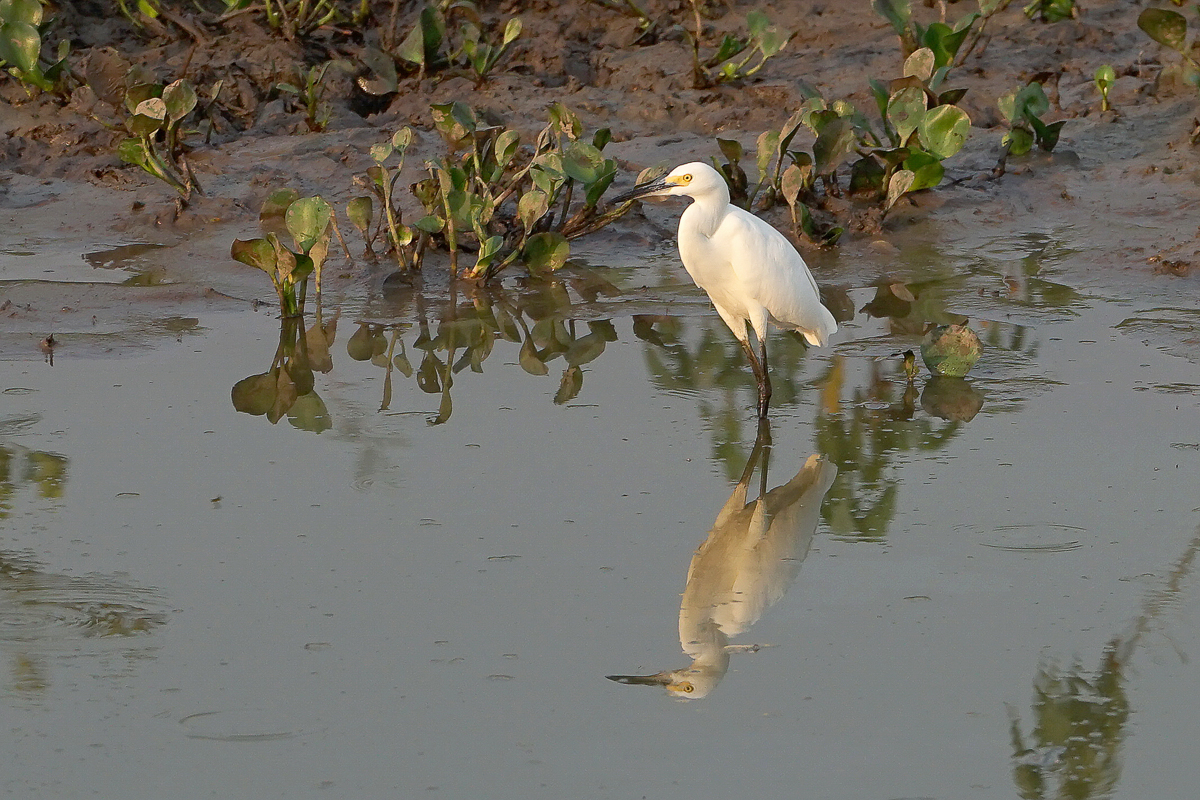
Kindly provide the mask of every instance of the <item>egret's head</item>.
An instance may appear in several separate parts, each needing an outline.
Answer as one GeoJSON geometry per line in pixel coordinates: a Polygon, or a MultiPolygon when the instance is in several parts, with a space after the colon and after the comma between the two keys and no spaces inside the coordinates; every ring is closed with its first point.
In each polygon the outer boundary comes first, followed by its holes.
{"type": "Polygon", "coordinates": [[[609,680],[628,685],[662,686],[673,697],[683,700],[694,700],[706,697],[720,681],[724,674],[723,670],[715,671],[703,665],[693,664],[691,667],[649,675],[638,676],[624,675],[614,675],[606,676],[609,680]]]}
{"type": "Polygon", "coordinates": [[[728,192],[724,179],[718,172],[709,165],[699,162],[691,162],[680,166],[660,178],[636,185],[632,190],[616,197],[613,202],[620,203],[644,197],[655,196],[685,195],[695,198],[715,192],[728,192]]]}

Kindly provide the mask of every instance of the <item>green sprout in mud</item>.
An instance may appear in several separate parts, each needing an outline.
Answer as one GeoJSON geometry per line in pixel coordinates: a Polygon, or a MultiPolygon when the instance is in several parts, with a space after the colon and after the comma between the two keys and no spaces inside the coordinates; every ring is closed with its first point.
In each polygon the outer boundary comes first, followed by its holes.
{"type": "Polygon", "coordinates": [[[235,15],[254,10],[262,10],[270,28],[281,33],[288,40],[306,36],[315,30],[338,18],[340,13],[335,0],[262,0],[261,5],[252,0],[223,0],[225,7],[222,19],[227,19],[235,15]]]}
{"type": "Polygon", "coordinates": [[[321,291],[321,268],[327,256],[334,225],[332,207],[320,196],[300,198],[295,190],[286,189],[273,192],[263,204],[259,219],[267,237],[248,240],[235,240],[231,248],[231,257],[240,262],[263,270],[271,279],[279,299],[281,315],[284,319],[303,316],[308,277],[315,273],[317,296],[321,291]],[[284,245],[279,236],[286,231],[293,237],[294,250],[284,245]]]}
{"type": "Polygon", "coordinates": [[[1111,65],[1105,64],[1098,68],[1094,75],[1094,82],[1101,96],[1101,112],[1107,112],[1112,108],[1109,99],[1109,92],[1116,79],[1115,71],[1111,65]]]}
{"type": "MultiPolygon", "coordinates": [[[[1173,50],[1179,54],[1182,60],[1183,79],[1191,85],[1200,89],[1200,64],[1195,57],[1196,46],[1188,44],[1188,28],[1186,18],[1181,14],[1170,9],[1148,8],[1140,13],[1137,20],[1138,27],[1156,42],[1173,50]]],[[[1193,12],[1200,11],[1200,4],[1190,3],[1193,12]]],[[[1182,5],[1182,0],[1178,0],[1175,5],[1182,5]]]]}
{"type": "Polygon", "coordinates": [[[1009,126],[1009,130],[1002,139],[1004,150],[996,171],[1002,175],[1008,155],[1020,156],[1027,153],[1036,145],[1046,151],[1051,151],[1057,144],[1064,121],[1046,123],[1041,118],[1051,108],[1041,83],[1031,82],[1025,86],[1002,96],[998,101],[999,110],[1009,126]]]}
{"type": "Polygon", "coordinates": [[[486,82],[491,72],[521,33],[522,23],[519,18],[509,18],[497,42],[491,42],[486,39],[482,20],[476,4],[467,0],[441,0],[422,9],[413,28],[396,48],[395,53],[400,60],[416,67],[421,77],[430,72],[461,64],[472,72],[477,87],[486,82]]]}
{"type": "Polygon", "coordinates": [[[781,32],[760,10],[747,13],[746,24],[748,36],[745,40],[726,34],[716,51],[706,58],[701,59],[700,52],[703,29],[700,0],[691,0],[694,20],[694,32],[685,31],[691,49],[693,64],[693,86],[698,89],[744,79],[754,75],[763,67],[767,60],[781,52],[795,34],[781,32]],[[737,58],[748,52],[742,59],[737,58]]]}
{"type": "Polygon", "coordinates": [[[325,73],[332,62],[326,62],[306,69],[297,69],[297,79],[293,82],[280,82],[275,86],[279,91],[287,94],[294,95],[305,110],[305,124],[311,132],[320,132],[325,130],[331,114],[330,106],[322,100],[325,90],[324,82],[325,73]]]}
{"type": "Polygon", "coordinates": [[[125,122],[125,128],[132,136],[122,141],[118,147],[118,153],[123,161],[141,167],[144,171],[165,182],[178,192],[185,202],[193,191],[204,194],[184,157],[181,135],[181,123],[196,107],[198,100],[195,90],[188,81],[181,79],[165,86],[150,82],[136,83],[125,92],[125,105],[130,115],[125,122]]]}
{"type": "Polygon", "coordinates": [[[70,48],[70,42],[64,39],[59,45],[54,60],[44,60],[43,44],[42,39],[51,23],[44,18],[44,8],[39,0],[0,0],[0,67],[6,67],[9,73],[24,84],[49,92],[67,93],[66,80],[69,73],[66,58],[70,48]]]}

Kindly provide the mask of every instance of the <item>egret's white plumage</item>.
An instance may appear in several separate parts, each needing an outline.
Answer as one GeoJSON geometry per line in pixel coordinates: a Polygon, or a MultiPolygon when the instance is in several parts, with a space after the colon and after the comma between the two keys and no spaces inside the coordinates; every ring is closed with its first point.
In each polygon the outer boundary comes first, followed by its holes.
{"type": "Polygon", "coordinates": [[[718,312],[746,351],[759,386],[759,416],[765,418],[771,392],[766,362],[767,322],[800,332],[809,343],[823,347],[838,328],[832,314],[820,301],[817,284],[801,256],[787,239],[771,225],[751,213],[731,204],[727,183],[715,169],[701,162],[692,162],[678,167],[662,178],[635,186],[631,191],[616,198],[619,202],[647,196],[688,196],[694,200],[679,218],[678,245],[682,262],[695,283],[708,294],[718,312]],[[750,345],[747,322],[754,332],[759,344],[758,356],[750,345]]]}

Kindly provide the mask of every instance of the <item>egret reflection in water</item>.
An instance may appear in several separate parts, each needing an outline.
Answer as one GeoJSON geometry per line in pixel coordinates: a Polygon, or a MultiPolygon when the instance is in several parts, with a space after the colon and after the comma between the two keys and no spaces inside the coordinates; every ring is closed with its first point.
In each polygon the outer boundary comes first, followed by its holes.
{"type": "Polygon", "coordinates": [[[609,679],[623,684],[664,686],[673,696],[695,700],[709,694],[727,673],[731,652],[757,650],[756,645],[730,645],[729,640],[746,631],[787,592],[810,548],[819,519],[822,500],[834,480],[838,469],[820,454],[811,455],[797,474],[786,483],[767,492],[767,473],[771,446],[769,422],[763,421],[745,469],[729,498],[721,509],[708,536],[692,557],[679,613],[679,636],[682,649],[693,661],[687,667],[647,675],[609,675],[609,679]],[[760,496],[752,502],[745,501],[750,481],[761,461],[760,496]]]}

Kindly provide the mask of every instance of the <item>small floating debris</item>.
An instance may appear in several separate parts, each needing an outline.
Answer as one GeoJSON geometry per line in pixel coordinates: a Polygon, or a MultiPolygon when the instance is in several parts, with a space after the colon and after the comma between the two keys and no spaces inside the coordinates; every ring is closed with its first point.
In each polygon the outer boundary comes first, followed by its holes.
{"type": "Polygon", "coordinates": [[[979,338],[966,324],[953,324],[931,327],[926,333],[920,347],[922,358],[928,369],[935,375],[950,377],[964,377],[979,359],[982,348],[979,338]]]}

